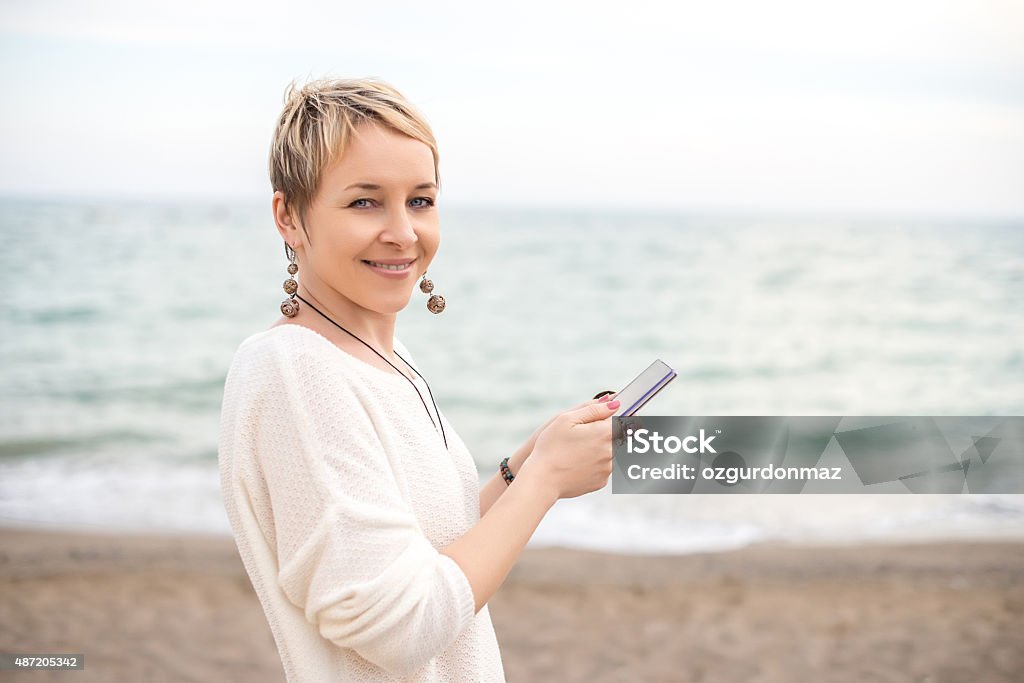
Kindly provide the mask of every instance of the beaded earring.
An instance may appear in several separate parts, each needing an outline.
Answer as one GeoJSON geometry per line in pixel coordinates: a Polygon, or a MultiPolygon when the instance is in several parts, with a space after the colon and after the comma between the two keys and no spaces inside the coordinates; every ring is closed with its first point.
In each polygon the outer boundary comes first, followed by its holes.
{"type": "Polygon", "coordinates": [[[281,303],[280,309],[283,315],[290,318],[296,316],[299,310],[299,302],[295,297],[299,285],[293,276],[297,273],[298,269],[297,261],[295,251],[285,242],[285,252],[290,262],[287,268],[290,277],[284,281],[283,286],[284,291],[290,296],[281,303]]]}
{"type": "MultiPolygon", "coordinates": [[[[446,305],[444,297],[433,293],[429,298],[426,305],[427,309],[434,314],[439,314],[444,310],[446,305]]],[[[427,278],[427,274],[425,271],[419,286],[422,293],[429,294],[433,291],[434,287],[433,281],[427,278]]]]}

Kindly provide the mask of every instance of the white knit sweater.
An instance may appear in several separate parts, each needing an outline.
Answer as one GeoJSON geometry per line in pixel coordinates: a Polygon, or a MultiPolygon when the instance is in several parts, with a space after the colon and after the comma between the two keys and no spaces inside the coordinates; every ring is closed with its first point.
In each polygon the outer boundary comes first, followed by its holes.
{"type": "MultiPolygon", "coordinates": [[[[239,552],[269,622],[289,683],[344,681],[504,681],[502,662],[487,605],[476,614],[471,586],[457,562],[437,550],[461,536],[479,520],[479,479],[471,454],[443,414],[437,416],[423,380],[415,381],[435,421],[442,420],[450,452],[408,380],[361,361],[311,329],[288,323],[251,335],[237,349],[226,379],[221,419],[219,458],[222,494],[239,552]]],[[[397,337],[393,344],[400,355],[419,369],[397,337]]]]}

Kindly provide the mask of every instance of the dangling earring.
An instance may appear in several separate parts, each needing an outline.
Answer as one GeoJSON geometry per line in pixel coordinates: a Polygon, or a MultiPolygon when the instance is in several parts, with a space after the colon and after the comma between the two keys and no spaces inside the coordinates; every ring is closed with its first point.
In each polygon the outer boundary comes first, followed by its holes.
{"type": "Polygon", "coordinates": [[[290,277],[284,281],[283,286],[284,291],[290,296],[281,303],[280,309],[283,315],[290,318],[296,316],[299,310],[299,302],[295,297],[298,287],[297,281],[292,277],[297,273],[298,269],[295,251],[286,243],[285,248],[286,255],[290,262],[287,268],[290,277]]]}
{"type": "MultiPolygon", "coordinates": [[[[445,300],[443,296],[434,294],[429,297],[427,304],[427,309],[431,312],[435,314],[441,313],[445,308],[445,300]]],[[[434,290],[434,285],[432,281],[426,277],[425,271],[419,286],[423,293],[430,293],[434,290]]]]}

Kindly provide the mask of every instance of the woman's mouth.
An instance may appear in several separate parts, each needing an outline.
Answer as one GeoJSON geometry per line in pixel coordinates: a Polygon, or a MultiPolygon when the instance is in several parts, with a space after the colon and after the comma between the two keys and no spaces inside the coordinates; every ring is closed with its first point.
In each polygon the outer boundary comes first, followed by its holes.
{"type": "Polygon", "coordinates": [[[389,264],[385,263],[363,260],[362,262],[370,267],[373,271],[382,276],[394,279],[397,278],[405,278],[412,270],[415,260],[404,263],[389,264]]]}
{"type": "Polygon", "coordinates": [[[371,261],[364,261],[364,263],[367,263],[372,266],[383,268],[390,270],[402,271],[408,269],[412,265],[411,263],[401,264],[387,264],[371,261]]]}

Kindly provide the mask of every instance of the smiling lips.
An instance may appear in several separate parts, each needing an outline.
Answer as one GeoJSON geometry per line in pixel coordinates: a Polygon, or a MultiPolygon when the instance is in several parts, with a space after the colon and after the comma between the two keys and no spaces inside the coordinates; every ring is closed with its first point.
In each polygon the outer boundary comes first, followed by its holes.
{"type": "Polygon", "coordinates": [[[404,279],[412,270],[412,265],[416,259],[383,259],[371,261],[369,260],[363,260],[373,271],[385,277],[393,279],[404,279]]]}

